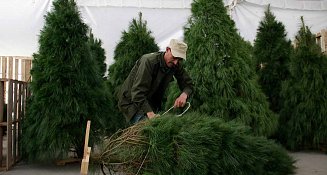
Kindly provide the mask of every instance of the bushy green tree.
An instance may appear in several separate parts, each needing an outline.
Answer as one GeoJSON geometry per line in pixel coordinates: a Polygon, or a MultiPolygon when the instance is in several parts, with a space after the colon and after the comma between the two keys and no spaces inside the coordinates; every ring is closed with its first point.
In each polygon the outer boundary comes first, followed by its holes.
{"type": "Polygon", "coordinates": [[[136,124],[122,131],[110,139],[104,141],[98,161],[109,166],[118,162],[123,162],[125,166],[127,174],[142,174],[165,175],[169,174],[188,175],[229,175],[233,174],[252,175],[283,175],[290,174],[294,171],[293,160],[282,147],[262,137],[256,137],[250,134],[248,127],[232,122],[225,122],[217,117],[213,117],[197,113],[188,113],[181,117],[170,115],[160,117],[136,124]]]}
{"type": "Polygon", "coordinates": [[[76,3],[72,0],[58,0],[53,2],[53,9],[45,17],[45,24],[40,34],[38,52],[33,55],[33,67],[31,71],[32,78],[31,85],[31,96],[27,108],[27,115],[23,123],[23,131],[22,142],[25,158],[32,160],[51,160],[63,158],[68,154],[71,148],[74,148],[78,156],[82,158],[84,142],[85,131],[87,120],[91,120],[91,134],[90,138],[94,140],[98,135],[94,132],[99,132],[103,128],[101,124],[110,119],[107,117],[110,112],[107,107],[108,103],[108,98],[105,94],[104,82],[99,73],[97,66],[98,62],[91,56],[90,49],[87,44],[88,39],[87,34],[88,26],[81,21],[80,13],[77,8],[76,3]]]}
{"type": "Polygon", "coordinates": [[[132,20],[129,26],[128,31],[123,31],[122,36],[114,51],[114,58],[115,62],[109,68],[109,82],[114,86],[112,87],[117,87],[122,84],[129,74],[135,63],[141,56],[147,53],[155,52],[159,51],[159,47],[155,42],[154,36],[151,36],[151,31],[148,30],[147,26],[147,22],[142,19],[142,13],[139,13],[139,18],[132,20]]]}
{"type": "MultiPolygon", "coordinates": [[[[90,49],[92,60],[93,58],[96,62],[96,66],[98,73],[103,79],[104,81],[106,80],[106,76],[105,75],[107,66],[105,62],[106,60],[105,51],[102,47],[102,43],[100,39],[95,38],[92,32],[92,30],[90,30],[88,36],[88,45],[90,49]]],[[[107,113],[106,117],[101,120],[101,121],[104,126],[104,134],[106,135],[110,135],[118,129],[116,125],[116,119],[114,114],[116,113],[115,105],[112,100],[114,98],[114,94],[109,93],[106,89],[102,92],[106,98],[106,104],[104,107],[108,109],[109,113],[107,113]]]]}
{"type": "Polygon", "coordinates": [[[122,36],[114,51],[114,58],[115,62],[109,67],[108,74],[108,89],[110,94],[113,94],[114,98],[111,98],[112,103],[115,104],[115,113],[112,115],[115,115],[117,127],[119,128],[123,126],[122,123],[124,123],[125,119],[122,114],[118,111],[117,102],[116,92],[128,76],[134,65],[139,58],[143,55],[147,53],[155,52],[159,51],[159,47],[157,45],[153,36],[151,36],[151,31],[148,30],[146,21],[142,20],[142,15],[143,14],[139,13],[139,19],[133,19],[129,25],[128,31],[122,31],[122,36]]]}
{"type": "MultiPolygon", "coordinates": [[[[234,23],[227,14],[226,10],[222,1],[210,0],[199,0],[193,2],[191,9],[192,13],[185,31],[185,40],[188,45],[187,59],[184,63],[186,68],[194,82],[195,88],[192,100],[192,108],[206,114],[223,117],[226,121],[234,120],[239,121],[251,127],[255,135],[263,135],[267,136],[273,133],[277,126],[277,118],[269,108],[266,97],[258,85],[255,69],[251,67],[252,57],[249,51],[249,47],[237,33],[234,23]]],[[[176,98],[169,95],[170,100],[176,98]]]]}
{"type": "Polygon", "coordinates": [[[98,70],[101,77],[105,78],[106,69],[106,65],[107,66],[105,62],[106,60],[105,51],[102,47],[102,41],[99,39],[95,38],[91,30],[89,32],[88,46],[89,45],[91,53],[91,57],[92,56],[94,60],[96,60],[98,66],[98,70]]]}
{"type": "Polygon", "coordinates": [[[289,149],[318,148],[319,144],[327,144],[327,122],[326,118],[327,114],[327,101],[326,97],[327,93],[327,57],[321,53],[321,49],[315,42],[315,37],[304,23],[303,18],[302,19],[302,25],[295,39],[296,47],[294,53],[291,58],[290,63],[290,77],[283,85],[281,94],[284,101],[280,114],[280,139],[289,149]]]}
{"type": "Polygon", "coordinates": [[[286,33],[284,25],[276,20],[276,18],[270,9],[269,5],[266,11],[264,19],[260,22],[257,33],[256,39],[254,43],[254,54],[256,58],[256,64],[258,68],[257,72],[259,76],[259,82],[264,92],[267,96],[270,103],[270,109],[277,113],[279,112],[281,103],[280,95],[281,88],[281,84],[287,77],[289,73],[287,65],[289,61],[292,48],[291,41],[286,38],[287,33],[286,33]]]}

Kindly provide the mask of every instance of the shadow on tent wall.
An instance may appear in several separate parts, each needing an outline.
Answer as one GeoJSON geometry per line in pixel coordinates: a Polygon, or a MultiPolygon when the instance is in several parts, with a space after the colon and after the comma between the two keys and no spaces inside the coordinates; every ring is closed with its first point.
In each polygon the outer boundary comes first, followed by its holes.
{"type": "Polygon", "coordinates": [[[31,58],[27,57],[4,57],[0,56],[0,122],[0,171],[8,170],[16,163],[20,160],[21,156],[21,149],[22,145],[19,144],[19,137],[20,139],[22,134],[21,121],[25,114],[26,98],[30,96],[28,89],[28,83],[30,80],[31,58]]]}

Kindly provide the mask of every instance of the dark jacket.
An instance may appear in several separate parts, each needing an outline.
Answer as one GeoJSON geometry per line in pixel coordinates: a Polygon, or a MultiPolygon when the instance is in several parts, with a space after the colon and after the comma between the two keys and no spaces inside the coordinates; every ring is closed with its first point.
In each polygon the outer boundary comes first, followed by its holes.
{"type": "Polygon", "coordinates": [[[160,110],[163,96],[170,82],[173,81],[173,76],[176,78],[180,89],[184,92],[190,96],[192,92],[193,88],[193,84],[191,79],[184,69],[180,64],[175,68],[169,68],[166,64],[164,58],[164,52],[158,52],[144,55],[137,61],[126,80],[125,80],[118,93],[118,105],[120,110],[125,116],[128,121],[136,114],[145,114],[148,112],[153,111],[160,110]]]}

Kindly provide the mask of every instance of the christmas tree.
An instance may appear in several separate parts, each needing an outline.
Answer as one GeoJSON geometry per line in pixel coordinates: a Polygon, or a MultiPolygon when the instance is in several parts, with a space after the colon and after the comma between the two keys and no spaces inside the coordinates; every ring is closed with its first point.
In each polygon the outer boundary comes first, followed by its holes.
{"type": "Polygon", "coordinates": [[[267,96],[270,103],[270,109],[277,113],[280,111],[281,100],[279,95],[281,90],[281,82],[285,80],[289,74],[287,65],[289,61],[292,47],[291,46],[291,41],[286,39],[286,33],[284,25],[276,20],[276,18],[271,11],[269,5],[266,11],[264,19],[260,23],[257,34],[256,39],[254,43],[254,54],[256,58],[258,69],[257,71],[259,75],[259,82],[264,92],[267,96]]]}
{"type": "MultiPolygon", "coordinates": [[[[247,44],[237,33],[234,23],[227,14],[226,10],[222,1],[208,0],[200,0],[192,2],[192,13],[185,31],[185,40],[188,45],[187,59],[184,64],[195,84],[195,88],[192,100],[192,108],[206,114],[214,116],[219,116],[228,121],[234,120],[251,127],[255,135],[271,135],[275,130],[277,126],[277,117],[270,111],[266,97],[260,88],[257,82],[257,77],[254,70],[251,66],[253,61],[247,44]]],[[[172,92],[169,96],[170,101],[176,97],[171,97],[172,92]]]]}
{"type": "MultiPolygon", "coordinates": [[[[110,66],[108,72],[109,72],[108,77],[107,85],[108,85],[109,94],[116,94],[116,92],[124,81],[127,78],[135,63],[141,56],[147,53],[156,52],[160,49],[155,42],[154,38],[151,35],[151,31],[148,30],[146,21],[142,20],[142,13],[139,13],[139,18],[132,20],[129,26],[128,31],[123,31],[122,36],[114,51],[114,58],[115,62],[110,66]]],[[[118,111],[117,102],[118,104],[116,95],[114,98],[111,98],[112,103],[115,104],[114,110],[115,110],[114,114],[116,120],[116,124],[117,128],[123,127],[122,123],[124,123],[125,119],[122,114],[118,111]]]]}
{"type": "Polygon", "coordinates": [[[315,43],[315,37],[307,26],[305,26],[303,18],[302,19],[302,25],[296,37],[296,47],[290,61],[290,77],[283,85],[281,94],[284,101],[280,114],[280,127],[279,132],[281,142],[286,145],[288,149],[297,149],[318,148],[320,144],[327,144],[327,122],[326,118],[327,114],[327,101],[326,97],[327,91],[326,87],[327,85],[327,57],[321,53],[321,48],[315,43]]]}
{"type": "Polygon", "coordinates": [[[223,175],[240,174],[247,175],[260,174],[283,175],[290,174],[294,171],[293,160],[282,147],[262,137],[256,137],[250,134],[247,128],[242,125],[231,122],[225,122],[217,117],[213,117],[196,113],[187,113],[185,116],[179,117],[168,115],[163,116],[141,122],[117,133],[110,138],[104,141],[98,155],[93,155],[96,162],[98,162],[112,170],[123,171],[127,174],[142,174],[165,175],[169,174],[206,175],[223,175]]]}
{"type": "Polygon", "coordinates": [[[114,64],[109,67],[109,81],[115,88],[121,85],[128,76],[136,61],[143,55],[147,53],[155,52],[159,51],[159,48],[155,42],[154,38],[151,34],[147,27],[147,22],[142,20],[142,13],[139,13],[139,19],[133,19],[129,26],[128,31],[123,31],[122,36],[114,51],[114,60],[115,60],[114,64]]]}
{"type": "Polygon", "coordinates": [[[88,27],[81,20],[80,14],[77,8],[76,3],[72,0],[58,0],[53,2],[53,9],[45,17],[45,24],[41,32],[39,39],[39,47],[38,52],[33,55],[33,67],[31,71],[32,78],[31,87],[31,96],[27,108],[27,115],[23,123],[23,132],[22,141],[25,159],[34,160],[52,160],[66,157],[72,147],[77,153],[78,157],[82,157],[86,124],[87,120],[92,120],[91,137],[94,141],[99,134],[93,134],[102,130],[102,124],[111,119],[105,116],[110,113],[107,107],[109,101],[105,93],[104,82],[100,75],[98,65],[100,63],[93,58],[87,43],[88,41],[87,33],[88,27]]]}
{"type": "Polygon", "coordinates": [[[93,59],[97,61],[98,66],[98,70],[101,77],[105,78],[106,68],[107,64],[106,66],[105,59],[106,61],[105,51],[102,47],[102,41],[99,39],[95,38],[91,30],[89,32],[89,38],[88,43],[91,51],[91,55],[93,58],[93,59]]]}
{"type": "MultiPolygon", "coordinates": [[[[91,53],[91,57],[96,61],[98,74],[102,77],[105,82],[106,78],[105,75],[107,66],[105,62],[106,58],[105,54],[105,50],[102,47],[102,41],[99,39],[95,38],[92,32],[92,30],[90,30],[88,36],[89,34],[88,45],[89,46],[91,53]]],[[[110,135],[118,129],[116,125],[116,119],[114,114],[116,113],[115,103],[113,103],[112,99],[115,98],[114,95],[106,90],[100,93],[104,94],[106,106],[102,106],[110,111],[110,113],[107,113],[107,116],[101,120],[102,123],[105,129],[103,134],[108,135],[110,135]]]]}

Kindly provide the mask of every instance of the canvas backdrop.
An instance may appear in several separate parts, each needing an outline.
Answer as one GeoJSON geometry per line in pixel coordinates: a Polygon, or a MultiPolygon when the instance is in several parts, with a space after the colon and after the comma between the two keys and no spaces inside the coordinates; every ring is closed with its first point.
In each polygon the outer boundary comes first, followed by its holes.
{"type": "MultiPolygon", "coordinates": [[[[82,18],[86,24],[90,26],[95,36],[103,41],[103,47],[106,52],[106,63],[110,65],[113,61],[113,51],[121,36],[121,32],[127,28],[132,18],[138,18],[138,13],[142,11],[143,19],[147,21],[148,27],[152,33],[161,50],[164,50],[171,38],[183,39],[183,29],[190,15],[191,0],[76,0],[77,4],[81,13],[82,18]]],[[[257,26],[263,17],[267,4],[271,4],[271,9],[278,20],[284,23],[289,38],[293,40],[295,35],[299,28],[300,22],[300,16],[304,16],[305,23],[309,26],[313,33],[317,33],[323,29],[327,29],[327,0],[309,0],[305,1],[297,0],[225,0],[225,5],[232,18],[235,22],[241,36],[252,42],[255,39],[257,26]]],[[[44,24],[44,15],[51,9],[53,0],[0,0],[0,56],[30,56],[38,50],[38,36],[44,24]]]]}

